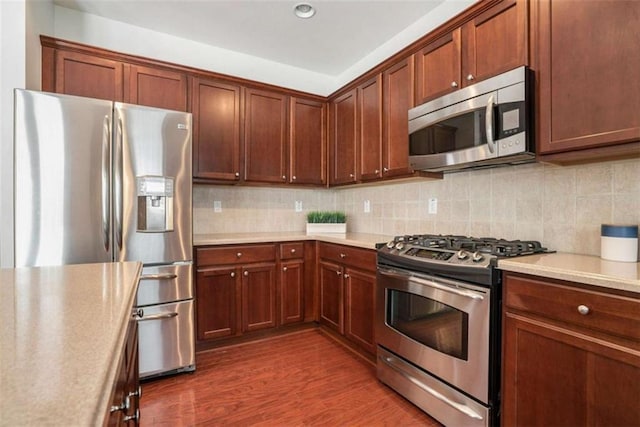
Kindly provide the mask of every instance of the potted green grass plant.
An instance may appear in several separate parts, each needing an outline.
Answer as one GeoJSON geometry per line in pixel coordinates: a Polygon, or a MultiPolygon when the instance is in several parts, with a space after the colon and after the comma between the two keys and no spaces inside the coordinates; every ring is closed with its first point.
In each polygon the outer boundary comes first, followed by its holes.
{"type": "Polygon", "coordinates": [[[346,233],[346,216],[343,212],[335,211],[312,211],[307,214],[307,234],[330,233],[346,233]]]}

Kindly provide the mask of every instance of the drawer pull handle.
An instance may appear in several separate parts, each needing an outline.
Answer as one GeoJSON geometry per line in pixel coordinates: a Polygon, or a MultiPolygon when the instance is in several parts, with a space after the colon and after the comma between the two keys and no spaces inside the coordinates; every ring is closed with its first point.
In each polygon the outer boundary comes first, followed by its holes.
{"type": "Polygon", "coordinates": [[[344,274],[344,278],[349,278],[350,277],[349,274],[344,274]]]}
{"type": "Polygon", "coordinates": [[[590,310],[588,306],[584,305],[579,305],[578,307],[578,311],[581,315],[585,315],[589,314],[590,310]]]}
{"type": "Polygon", "coordinates": [[[236,258],[240,258],[242,255],[242,253],[241,252],[237,252],[236,256],[238,257],[236,258]]]}
{"type": "Polygon", "coordinates": [[[230,275],[232,278],[235,277],[235,272],[231,272],[230,275]]]}
{"type": "Polygon", "coordinates": [[[338,275],[341,275],[343,273],[340,271],[336,271],[337,276],[338,275]]]}
{"type": "Polygon", "coordinates": [[[244,276],[249,276],[249,272],[248,271],[244,271],[243,275],[244,273],[244,276]]]}
{"type": "Polygon", "coordinates": [[[342,253],[340,253],[340,257],[343,258],[347,257],[346,256],[346,254],[342,253]]]}
{"type": "Polygon", "coordinates": [[[294,254],[296,251],[296,249],[291,249],[291,253],[294,254]]]}
{"type": "Polygon", "coordinates": [[[283,271],[286,272],[287,271],[287,267],[283,267],[283,271]]]}

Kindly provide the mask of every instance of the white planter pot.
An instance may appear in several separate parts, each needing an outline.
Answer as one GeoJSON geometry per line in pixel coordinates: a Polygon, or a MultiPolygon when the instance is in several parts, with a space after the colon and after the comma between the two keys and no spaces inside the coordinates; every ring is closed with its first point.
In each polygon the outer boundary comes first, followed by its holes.
{"type": "Polygon", "coordinates": [[[306,234],[338,233],[346,234],[346,223],[306,223],[306,234]]]}

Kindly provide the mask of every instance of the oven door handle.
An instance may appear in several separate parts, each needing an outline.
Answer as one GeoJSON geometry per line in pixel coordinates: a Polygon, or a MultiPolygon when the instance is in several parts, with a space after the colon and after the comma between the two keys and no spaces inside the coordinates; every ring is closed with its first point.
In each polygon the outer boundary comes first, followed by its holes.
{"type": "Polygon", "coordinates": [[[407,280],[411,281],[440,290],[476,300],[484,300],[484,296],[477,293],[462,290],[446,285],[437,283],[436,281],[430,280],[421,279],[414,276],[408,276],[403,274],[399,274],[387,271],[380,270],[380,274],[393,277],[397,279],[403,280],[407,280]]]}
{"type": "Polygon", "coordinates": [[[383,361],[388,366],[404,377],[413,384],[431,395],[435,398],[463,413],[469,417],[474,419],[483,420],[482,416],[467,406],[453,401],[447,397],[420,381],[418,379],[406,372],[395,364],[393,358],[386,356],[379,356],[383,361]]]}

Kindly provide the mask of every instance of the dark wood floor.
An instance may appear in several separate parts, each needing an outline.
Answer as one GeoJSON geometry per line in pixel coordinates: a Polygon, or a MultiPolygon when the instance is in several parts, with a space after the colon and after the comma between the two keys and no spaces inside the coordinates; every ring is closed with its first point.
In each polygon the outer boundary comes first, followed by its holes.
{"type": "Polygon", "coordinates": [[[162,425],[167,426],[217,425],[264,426],[343,426],[347,425],[440,426],[439,424],[376,379],[374,365],[355,354],[317,328],[261,341],[200,353],[196,357],[197,369],[194,374],[183,374],[143,383],[143,397],[141,402],[142,426],[162,425]]]}

